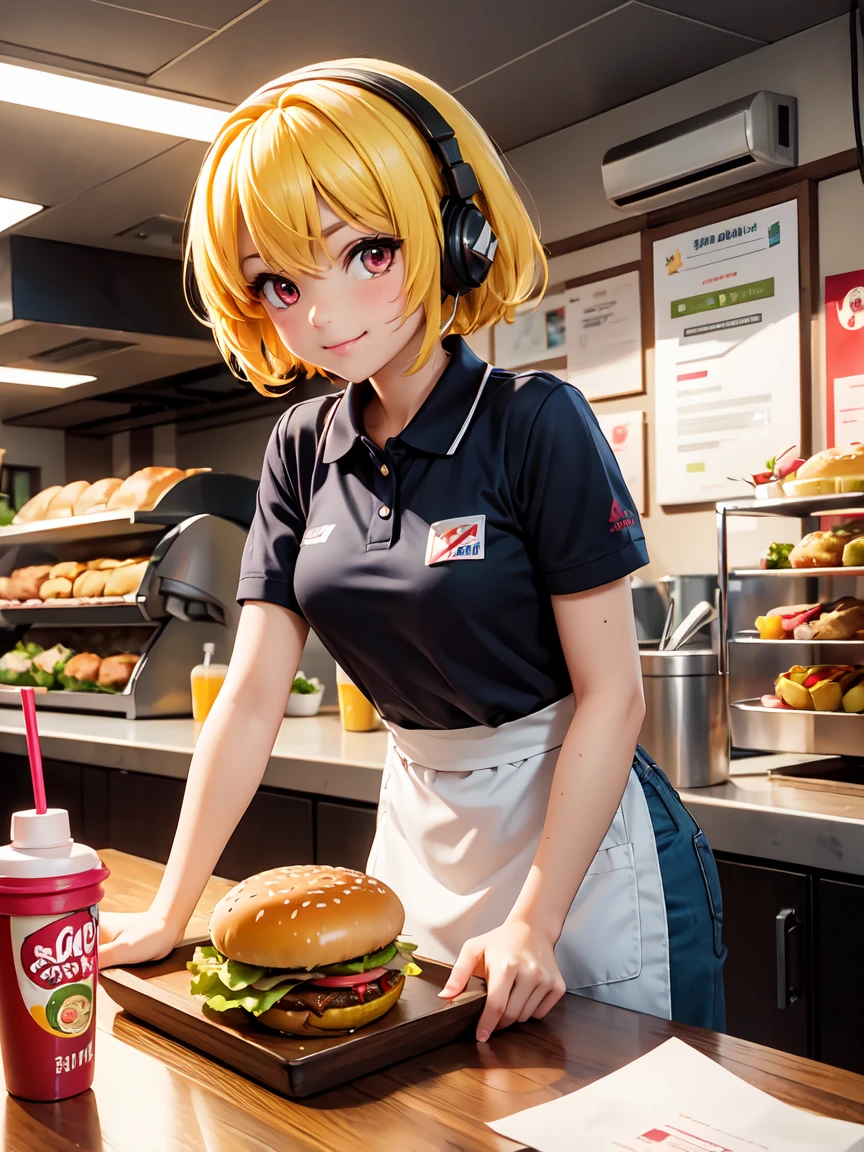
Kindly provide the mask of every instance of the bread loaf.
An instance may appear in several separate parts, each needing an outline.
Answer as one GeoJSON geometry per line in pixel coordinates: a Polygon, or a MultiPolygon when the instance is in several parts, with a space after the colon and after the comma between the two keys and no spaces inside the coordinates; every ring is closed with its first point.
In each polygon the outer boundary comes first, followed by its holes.
{"type": "Polygon", "coordinates": [[[13,599],[12,588],[12,577],[0,577],[0,599],[5,600],[9,600],[13,599]]]}
{"type": "Polygon", "coordinates": [[[13,518],[12,525],[30,523],[44,519],[47,508],[54,496],[61,491],[61,485],[54,485],[43,490],[26,502],[13,518]]]}
{"type": "Polygon", "coordinates": [[[124,562],[113,559],[102,558],[98,558],[87,563],[87,568],[93,570],[106,571],[110,569],[121,565],[124,562]]]}
{"type": "Polygon", "coordinates": [[[63,671],[63,676],[83,683],[96,683],[102,659],[97,655],[92,653],[81,653],[71,658],[67,663],[63,671]]]}
{"type": "Polygon", "coordinates": [[[135,667],[139,661],[140,657],[133,654],[125,653],[103,659],[100,666],[97,683],[101,687],[120,689],[126,688],[135,667]]]}
{"type": "Polygon", "coordinates": [[[65,485],[53,497],[48,505],[43,518],[48,520],[73,516],[73,508],[75,503],[91,485],[86,481],[76,481],[65,485]]]}
{"type": "Polygon", "coordinates": [[[39,590],[39,598],[43,600],[54,599],[69,599],[72,595],[73,583],[69,578],[61,576],[56,578],[50,578],[43,583],[39,590]]]}
{"type": "Polygon", "coordinates": [[[39,592],[42,585],[48,578],[52,565],[38,565],[14,570],[11,577],[12,594],[10,598],[21,601],[39,598],[39,592]]]}
{"type": "Polygon", "coordinates": [[[103,596],[108,575],[108,571],[87,570],[76,578],[73,588],[73,596],[77,598],[82,597],[96,597],[103,596]]]}
{"type": "Polygon", "coordinates": [[[55,579],[61,577],[65,577],[73,581],[83,572],[86,570],[86,566],[77,562],[62,562],[53,566],[49,574],[49,579],[55,579]]]}
{"type": "Polygon", "coordinates": [[[123,596],[137,591],[149,564],[149,559],[138,563],[121,566],[110,570],[106,582],[104,595],[109,596],[123,596]]]}
{"type": "Polygon", "coordinates": [[[108,500],[108,510],[151,510],[167,490],[186,477],[186,473],[178,468],[151,466],[134,473],[117,488],[108,500]]]}
{"type": "Polygon", "coordinates": [[[121,479],[113,477],[102,479],[90,485],[75,502],[73,512],[75,516],[90,514],[106,510],[108,501],[110,497],[122,483],[121,479]]]}

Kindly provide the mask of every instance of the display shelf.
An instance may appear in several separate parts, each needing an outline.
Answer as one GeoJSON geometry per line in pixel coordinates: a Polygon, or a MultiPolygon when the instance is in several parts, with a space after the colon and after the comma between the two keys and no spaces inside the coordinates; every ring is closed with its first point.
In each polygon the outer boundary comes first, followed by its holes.
{"type": "Polygon", "coordinates": [[[864,714],[851,714],[843,712],[822,712],[787,709],[773,709],[764,707],[759,699],[740,700],[731,704],[732,738],[735,746],[781,752],[861,757],[864,752],[864,714]]]}
{"type": "Polygon", "coordinates": [[[115,604],[71,605],[22,605],[16,608],[0,608],[0,618],[9,626],[23,624],[32,626],[41,625],[59,625],[77,627],[119,626],[148,623],[137,603],[124,602],[115,604]]]}
{"type": "Polygon", "coordinates": [[[754,499],[719,502],[717,506],[718,513],[728,515],[783,516],[799,518],[845,515],[864,515],[864,492],[854,492],[812,497],[790,498],[785,497],[772,500],[754,499]]]}
{"type": "Polygon", "coordinates": [[[729,571],[729,578],[757,577],[780,578],[796,578],[841,577],[846,576],[859,579],[864,578],[864,567],[814,567],[812,568],[784,569],[734,569],[729,571]]]}
{"type": "Polygon", "coordinates": [[[810,647],[831,646],[857,651],[860,653],[864,652],[864,640],[853,639],[845,640],[827,639],[815,639],[807,640],[792,638],[774,640],[770,639],[762,639],[755,634],[739,634],[729,640],[729,644],[740,645],[756,645],[762,648],[766,648],[770,646],[777,647],[806,646],[810,647]]]}

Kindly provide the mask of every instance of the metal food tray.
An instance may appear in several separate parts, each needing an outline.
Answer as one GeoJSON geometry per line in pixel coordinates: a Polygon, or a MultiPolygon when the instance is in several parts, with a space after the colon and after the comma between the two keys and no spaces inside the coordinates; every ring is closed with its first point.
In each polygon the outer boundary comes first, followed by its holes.
{"type": "Polygon", "coordinates": [[[758,699],[737,701],[730,706],[733,744],[738,747],[793,753],[833,755],[861,757],[864,753],[864,714],[849,714],[842,712],[822,712],[787,709],[774,709],[763,707],[758,699]]]}

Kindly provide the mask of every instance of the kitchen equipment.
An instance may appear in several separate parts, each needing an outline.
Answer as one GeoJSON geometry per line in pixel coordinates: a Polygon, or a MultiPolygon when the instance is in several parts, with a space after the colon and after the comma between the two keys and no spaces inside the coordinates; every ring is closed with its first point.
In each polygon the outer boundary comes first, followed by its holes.
{"type": "Polygon", "coordinates": [[[657,762],[676,788],[699,788],[723,782],[729,775],[730,748],[722,678],[718,675],[718,656],[707,647],[674,650],[640,649],[646,712],[638,741],[657,762]]]}
{"type": "MultiPolygon", "coordinates": [[[[716,606],[717,602],[719,583],[717,573],[700,574],[667,575],[657,580],[657,587],[666,608],[674,601],[673,630],[678,628],[681,623],[697,604],[704,601],[716,606]]],[[[700,630],[700,639],[709,644],[709,624],[705,623],[700,630]]]]}
{"type": "Polygon", "coordinates": [[[864,757],[864,714],[769,709],[762,705],[761,696],[772,694],[777,676],[796,664],[807,666],[830,663],[864,665],[864,640],[760,640],[754,620],[779,605],[825,603],[847,596],[864,599],[864,570],[857,568],[761,569],[755,556],[752,568],[729,569],[728,537],[730,517],[752,516],[775,518],[774,540],[791,543],[820,528],[823,517],[864,517],[864,492],[807,497],[730,501],[717,504],[718,542],[718,568],[720,576],[720,670],[724,681],[733,747],[763,751],[864,757]]]}
{"type": "Polygon", "coordinates": [[[653,582],[647,581],[637,576],[631,576],[630,584],[637,632],[639,642],[656,642],[661,633],[666,612],[666,605],[664,597],[653,582]]]}
{"type": "Polygon", "coordinates": [[[13,1095],[31,1100],[54,1101],[74,1096],[89,1088],[93,1080],[96,1019],[98,921],[96,910],[108,872],[93,849],[71,841],[68,811],[47,806],[32,689],[23,688],[18,695],[23,706],[35,808],[12,814],[11,845],[0,847],[0,975],[5,993],[0,1000],[0,1038],[7,1089],[13,1095]]]}
{"type": "Polygon", "coordinates": [[[670,600],[658,647],[661,651],[666,648],[672,629],[672,624],[675,608],[674,600],[670,600]]]}
{"type": "Polygon", "coordinates": [[[716,616],[716,612],[713,606],[706,601],[702,601],[693,608],[665,644],[660,646],[665,650],[673,651],[684,647],[700,628],[713,621],[716,616]]]}
{"type": "MultiPolygon", "coordinates": [[[[46,649],[59,642],[80,653],[91,651],[106,656],[118,651],[141,655],[125,690],[115,693],[51,690],[41,695],[39,708],[120,715],[128,719],[191,714],[190,670],[206,642],[217,641],[221,651],[231,651],[240,611],[235,599],[242,551],[255,508],[257,483],[246,477],[211,472],[191,475],[167,491],[152,511],[115,511],[0,529],[0,575],[30,564],[143,556],[150,557],[138,590],[112,602],[80,601],[29,602],[0,609],[0,649],[9,650],[21,639],[36,642],[46,649]]],[[[16,703],[4,692],[0,703],[16,703]]]]}
{"type": "Polygon", "coordinates": [[[112,968],[101,974],[102,983],[113,1000],[131,1014],[171,1037],[286,1096],[304,1096],[331,1088],[450,1042],[469,1030],[481,1015],[487,994],[482,980],[471,976],[465,991],[450,1002],[437,997],[450,975],[450,966],[420,958],[421,976],[407,978],[402,996],[392,1010],[378,1020],[347,1035],[322,1038],[281,1035],[250,1019],[245,1012],[205,1013],[201,1001],[192,996],[186,962],[192,959],[195,943],[184,943],[164,960],[131,968],[112,968]]]}

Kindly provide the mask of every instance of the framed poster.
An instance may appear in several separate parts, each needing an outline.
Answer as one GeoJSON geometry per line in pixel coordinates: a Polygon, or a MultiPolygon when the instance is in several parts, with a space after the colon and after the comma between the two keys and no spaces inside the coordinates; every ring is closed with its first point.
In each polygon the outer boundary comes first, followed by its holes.
{"type": "Polygon", "coordinates": [[[828,447],[864,443],[864,270],[825,277],[825,329],[827,397],[826,430],[828,447]]]}
{"type": "Polygon", "coordinates": [[[499,367],[509,369],[529,367],[547,360],[560,358],[565,354],[565,298],[562,293],[543,298],[539,305],[529,304],[518,308],[513,323],[500,322],[494,326],[494,363],[499,367]]]}
{"type": "Polygon", "coordinates": [[[640,296],[640,265],[635,263],[567,282],[566,314],[567,379],[591,401],[644,393],[643,358],[640,296]]]}
{"type": "Polygon", "coordinates": [[[601,429],[614,453],[625,483],[640,515],[644,515],[646,511],[646,498],[645,413],[641,410],[595,413],[601,429]]]}
{"type": "Polygon", "coordinates": [[[800,319],[799,232],[809,239],[809,191],[789,189],[735,208],[719,210],[688,225],[646,231],[642,242],[652,273],[657,480],[657,501],[671,505],[709,502],[751,494],[745,483],[729,479],[761,468],[767,459],[795,443],[806,455],[810,430],[803,413],[809,405],[809,374],[806,403],[802,386],[803,327],[809,328],[810,316],[800,319]]]}

